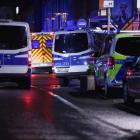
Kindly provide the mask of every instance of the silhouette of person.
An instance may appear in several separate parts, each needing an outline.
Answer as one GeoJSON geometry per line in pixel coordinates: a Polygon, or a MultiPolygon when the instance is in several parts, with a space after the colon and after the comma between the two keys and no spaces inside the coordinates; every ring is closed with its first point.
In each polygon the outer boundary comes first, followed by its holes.
{"type": "Polygon", "coordinates": [[[127,7],[127,4],[123,2],[120,4],[120,9],[119,13],[115,18],[116,22],[117,20],[118,27],[122,27],[128,20],[129,16],[128,18],[128,15],[126,11],[127,7]]]}

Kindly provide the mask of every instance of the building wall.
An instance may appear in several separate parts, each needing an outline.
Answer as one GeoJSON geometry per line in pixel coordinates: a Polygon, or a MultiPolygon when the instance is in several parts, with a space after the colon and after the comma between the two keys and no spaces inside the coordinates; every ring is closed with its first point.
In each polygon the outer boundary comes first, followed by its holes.
{"type": "Polygon", "coordinates": [[[91,16],[93,16],[97,14],[98,4],[98,0],[25,0],[25,2],[23,8],[23,12],[22,19],[26,21],[30,24],[32,33],[33,32],[48,31],[55,31],[61,29],[67,25],[66,22],[67,21],[73,22],[73,23],[80,18],[84,18],[87,19],[91,16]]]}

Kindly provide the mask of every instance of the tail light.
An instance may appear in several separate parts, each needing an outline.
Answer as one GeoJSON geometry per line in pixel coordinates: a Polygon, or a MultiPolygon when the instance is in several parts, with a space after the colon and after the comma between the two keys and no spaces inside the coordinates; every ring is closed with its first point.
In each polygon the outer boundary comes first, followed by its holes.
{"type": "Polygon", "coordinates": [[[94,62],[94,52],[92,50],[90,53],[90,64],[93,64],[94,62]]]}
{"type": "Polygon", "coordinates": [[[108,67],[113,68],[115,64],[115,61],[113,57],[109,57],[107,61],[107,65],[108,67]]]}
{"type": "Polygon", "coordinates": [[[31,67],[31,50],[29,50],[28,53],[28,66],[31,67]]]}
{"type": "Polygon", "coordinates": [[[127,72],[127,76],[129,76],[133,74],[133,70],[132,69],[128,69],[127,72]]]}

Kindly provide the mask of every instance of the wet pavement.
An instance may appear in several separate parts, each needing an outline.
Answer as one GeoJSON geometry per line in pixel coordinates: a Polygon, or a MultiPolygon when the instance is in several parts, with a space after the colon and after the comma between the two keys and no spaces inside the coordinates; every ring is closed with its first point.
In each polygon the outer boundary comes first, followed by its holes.
{"type": "MultiPolygon", "coordinates": [[[[1,84],[0,89],[0,140],[103,140],[105,139],[109,140],[134,139],[139,139],[140,121],[140,116],[136,114],[129,111],[129,108],[134,108],[129,106],[127,110],[122,103],[121,98],[106,99],[98,94],[96,93],[84,94],[80,92],[79,81],[75,80],[70,83],[69,87],[61,87],[59,80],[53,75],[48,75],[46,74],[42,75],[34,74],[32,77],[32,88],[29,90],[23,90],[19,89],[16,85],[9,84],[1,84]]],[[[140,112],[139,103],[135,105],[137,112],[140,112]]]]}

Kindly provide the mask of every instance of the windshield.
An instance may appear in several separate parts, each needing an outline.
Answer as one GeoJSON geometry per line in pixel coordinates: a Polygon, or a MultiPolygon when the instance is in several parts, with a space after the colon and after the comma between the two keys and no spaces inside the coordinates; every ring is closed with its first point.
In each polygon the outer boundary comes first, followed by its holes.
{"type": "Polygon", "coordinates": [[[135,56],[139,56],[140,54],[140,37],[130,37],[128,38],[121,38],[117,41],[116,48],[116,52],[117,52],[123,55],[135,56]]]}
{"type": "Polygon", "coordinates": [[[72,33],[68,34],[64,34],[56,35],[55,46],[55,51],[61,53],[73,53],[80,52],[84,51],[88,49],[88,42],[87,33],[72,33]]]}
{"type": "Polygon", "coordinates": [[[26,29],[25,27],[17,26],[10,26],[6,25],[8,26],[0,26],[0,50],[4,50],[9,49],[11,50],[23,48],[23,47],[27,46],[27,38],[26,29]]]}

